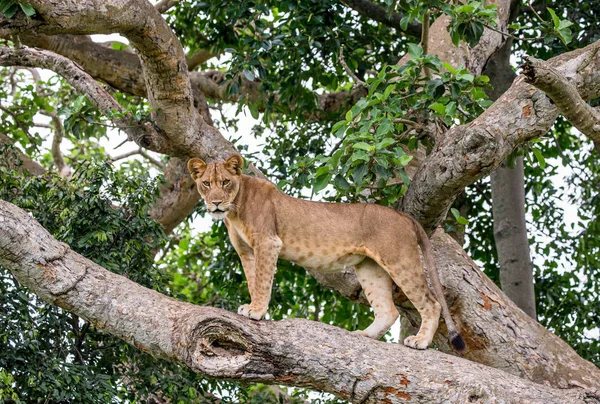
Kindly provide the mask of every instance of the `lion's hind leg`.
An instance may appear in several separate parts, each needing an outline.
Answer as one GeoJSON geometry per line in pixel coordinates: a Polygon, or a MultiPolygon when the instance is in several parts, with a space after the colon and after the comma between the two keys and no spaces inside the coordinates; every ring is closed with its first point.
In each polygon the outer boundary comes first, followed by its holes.
{"type": "Polygon", "coordinates": [[[398,311],[393,302],[392,294],[393,282],[385,270],[370,258],[367,258],[355,266],[355,270],[357,277],[370,304],[374,312],[375,318],[372,324],[364,330],[354,331],[358,334],[377,339],[381,338],[395,322],[399,315],[398,311]]]}
{"type": "Polygon", "coordinates": [[[417,248],[412,249],[407,249],[400,254],[383,252],[383,256],[376,257],[376,259],[415,307],[421,316],[421,325],[417,335],[407,337],[404,341],[404,345],[417,349],[426,349],[431,343],[438,327],[441,310],[441,306],[433,296],[428,286],[424,271],[421,265],[417,248]],[[398,258],[402,255],[402,259],[398,258]]]}

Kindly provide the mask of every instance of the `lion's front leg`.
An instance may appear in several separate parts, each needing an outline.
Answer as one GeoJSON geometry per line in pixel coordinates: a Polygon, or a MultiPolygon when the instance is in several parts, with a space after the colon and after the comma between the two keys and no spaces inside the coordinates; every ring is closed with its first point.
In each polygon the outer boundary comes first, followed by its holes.
{"type": "Polygon", "coordinates": [[[271,289],[277,261],[282,244],[281,240],[276,236],[271,237],[267,237],[259,241],[254,247],[254,272],[253,281],[248,283],[251,299],[251,303],[239,307],[238,313],[247,317],[257,320],[262,319],[267,311],[271,295],[271,289]]]}

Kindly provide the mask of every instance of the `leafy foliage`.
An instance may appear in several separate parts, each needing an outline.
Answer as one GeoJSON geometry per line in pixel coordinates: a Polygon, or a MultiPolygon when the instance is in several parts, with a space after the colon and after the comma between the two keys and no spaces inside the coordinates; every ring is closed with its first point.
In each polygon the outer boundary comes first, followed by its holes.
{"type": "MultiPolygon", "coordinates": [[[[326,156],[321,155],[311,158],[300,159],[297,165],[298,171],[305,173],[316,167],[313,175],[305,177],[312,185],[314,192],[319,192],[333,181],[336,197],[353,201],[373,199],[385,205],[394,205],[404,193],[409,183],[409,179],[403,169],[413,158],[405,152],[415,149],[418,143],[419,128],[437,118],[446,126],[467,121],[481,112],[489,103],[482,88],[489,81],[486,76],[475,77],[465,69],[455,69],[432,55],[425,55],[419,46],[409,43],[409,54],[413,57],[402,66],[388,66],[368,81],[369,87],[367,96],[359,100],[345,115],[345,119],[333,125],[332,132],[340,141],[326,156]],[[437,76],[433,79],[423,76],[424,68],[429,68],[437,76]],[[401,181],[391,182],[399,176],[401,181]]],[[[296,185],[305,185],[297,180],[296,185]]]]}

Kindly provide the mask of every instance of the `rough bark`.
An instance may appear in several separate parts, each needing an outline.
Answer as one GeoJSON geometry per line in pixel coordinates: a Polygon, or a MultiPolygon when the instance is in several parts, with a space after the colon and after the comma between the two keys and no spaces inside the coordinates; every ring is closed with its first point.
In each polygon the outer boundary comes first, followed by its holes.
{"type": "Polygon", "coordinates": [[[57,305],[89,321],[98,328],[158,357],[180,362],[196,372],[210,377],[311,387],[356,403],[437,402],[501,401],[505,402],[578,403],[600,399],[596,392],[582,389],[562,390],[527,381],[498,370],[432,350],[418,351],[396,344],[388,344],[368,339],[331,326],[307,320],[255,321],[216,308],[202,307],[180,302],[143,287],[119,275],[110,272],[72,251],[68,246],[56,240],[23,210],[0,200],[0,263],[11,271],[21,284],[29,288],[47,302],[57,305]]]}
{"type": "Polygon", "coordinates": [[[546,93],[556,105],[561,114],[579,130],[594,142],[600,142],[600,110],[589,105],[585,101],[580,95],[576,87],[569,82],[568,78],[550,65],[534,58],[528,58],[523,67],[523,73],[527,82],[546,93]]]}
{"type": "MultiPolygon", "coordinates": [[[[522,310],[534,319],[536,318],[536,311],[535,294],[533,282],[533,267],[530,255],[525,216],[524,168],[523,157],[519,156],[516,160],[515,167],[509,168],[504,163],[491,173],[490,177],[494,226],[494,239],[498,255],[501,287],[504,293],[522,310]]],[[[490,77],[490,82],[494,89],[487,93],[491,100],[497,100],[503,93],[509,89],[516,76],[510,64],[512,40],[510,38],[501,49],[490,59],[483,73],[490,77]]]]}
{"type": "MultiPolygon", "coordinates": [[[[524,77],[520,76],[500,99],[475,120],[467,124],[453,128],[439,138],[435,148],[419,169],[405,195],[402,206],[404,211],[410,214],[421,222],[425,228],[431,230],[441,223],[456,195],[466,186],[487,175],[503,162],[507,156],[515,147],[524,142],[543,135],[548,131],[558,114],[557,108],[544,93],[524,81],[524,77]]],[[[600,41],[585,47],[550,59],[547,63],[564,75],[570,78],[584,100],[594,98],[600,95],[600,55],[597,51],[600,46],[600,41]]]]}

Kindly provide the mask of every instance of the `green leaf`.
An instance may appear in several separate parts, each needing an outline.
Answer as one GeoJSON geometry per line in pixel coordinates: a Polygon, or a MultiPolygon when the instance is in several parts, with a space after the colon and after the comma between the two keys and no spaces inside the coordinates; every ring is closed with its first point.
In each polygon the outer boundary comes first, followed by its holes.
{"type": "Polygon", "coordinates": [[[353,118],[353,114],[352,109],[350,110],[346,113],[345,118],[347,122],[351,122],[353,118]]]}
{"type": "Polygon", "coordinates": [[[469,82],[473,82],[474,78],[474,75],[470,74],[466,73],[468,74],[459,74],[455,77],[460,80],[465,80],[469,82]]]}
{"type": "Polygon", "coordinates": [[[330,161],[329,163],[331,167],[335,169],[338,167],[340,158],[344,152],[342,149],[338,149],[340,150],[335,151],[330,159],[330,161]]]}
{"type": "Polygon", "coordinates": [[[368,170],[367,164],[365,163],[360,163],[354,170],[352,176],[354,183],[358,186],[362,185],[362,181],[368,170]]]}
{"type": "Polygon", "coordinates": [[[25,3],[19,3],[20,6],[24,13],[29,17],[33,16],[36,12],[34,8],[29,4],[25,3]]]}
{"type": "Polygon", "coordinates": [[[437,102],[430,105],[429,108],[435,111],[439,114],[441,115],[445,115],[446,110],[446,106],[440,103],[437,102]]]}
{"type": "Polygon", "coordinates": [[[3,12],[4,16],[8,19],[12,18],[17,12],[19,10],[19,6],[16,4],[12,4],[3,12]]]}
{"type": "Polygon", "coordinates": [[[532,150],[539,164],[542,169],[545,169],[546,163],[544,156],[538,148],[532,148],[532,150]]]}
{"type": "Polygon", "coordinates": [[[330,168],[329,166],[322,166],[318,168],[315,174],[316,177],[320,177],[325,174],[329,172],[330,168]]]}
{"type": "Polygon", "coordinates": [[[457,222],[462,225],[467,225],[469,223],[468,219],[467,219],[464,217],[461,216],[457,218],[457,222]]]}
{"type": "Polygon", "coordinates": [[[376,149],[384,149],[391,145],[395,143],[395,141],[393,138],[389,137],[390,138],[385,138],[376,145],[376,149]]]}
{"type": "Polygon", "coordinates": [[[565,45],[568,45],[572,40],[572,34],[570,29],[566,28],[567,29],[558,30],[556,31],[558,36],[565,45]]]}
{"type": "Polygon", "coordinates": [[[449,64],[445,62],[442,62],[442,66],[449,72],[454,75],[456,75],[458,72],[458,70],[454,68],[449,64]]]}
{"type": "Polygon", "coordinates": [[[8,8],[14,5],[16,1],[12,0],[0,0],[0,13],[2,13],[4,14],[7,9],[8,11],[8,8]]]}
{"type": "Polygon", "coordinates": [[[250,103],[249,105],[248,103],[248,107],[250,111],[251,115],[254,119],[258,119],[259,117],[259,113],[258,109],[255,104],[250,103]]]}
{"type": "Polygon", "coordinates": [[[341,175],[339,173],[334,179],[334,185],[338,188],[345,191],[349,190],[351,187],[347,180],[341,175]]]}
{"type": "Polygon", "coordinates": [[[334,134],[341,128],[345,128],[346,122],[345,120],[342,120],[333,125],[331,132],[334,134]]]}
{"type": "Polygon", "coordinates": [[[413,156],[411,155],[404,155],[399,158],[400,165],[404,167],[405,166],[413,159],[413,156]]]}
{"type": "Polygon", "coordinates": [[[80,137],[80,121],[76,121],[73,125],[71,129],[72,132],[75,138],[79,139],[80,137]]]}
{"type": "Polygon", "coordinates": [[[409,13],[405,13],[401,19],[400,23],[400,27],[402,31],[406,31],[407,28],[409,23],[411,20],[411,16],[409,13]]]}
{"type": "Polygon", "coordinates": [[[372,147],[372,146],[364,142],[360,142],[353,144],[352,148],[354,149],[358,149],[367,151],[371,151],[372,147]]]}
{"type": "Polygon", "coordinates": [[[381,78],[376,78],[370,85],[368,95],[370,96],[375,92],[377,88],[383,81],[383,79],[381,78]]]}
{"type": "Polygon", "coordinates": [[[550,14],[553,21],[554,25],[555,28],[559,28],[560,24],[560,20],[558,16],[556,15],[555,11],[551,8],[547,8],[547,9],[550,14]]]}
{"type": "Polygon", "coordinates": [[[461,216],[459,211],[455,208],[451,208],[451,212],[454,217],[458,220],[459,217],[461,216]]]}
{"type": "Polygon", "coordinates": [[[454,116],[456,112],[457,108],[456,104],[453,100],[446,105],[445,112],[445,114],[449,116],[454,116]]]}
{"type": "Polygon", "coordinates": [[[454,11],[456,13],[470,13],[474,11],[475,9],[476,8],[470,5],[463,5],[455,8],[454,11]]]}
{"type": "Polygon", "coordinates": [[[419,58],[423,55],[423,51],[422,47],[418,45],[413,43],[409,43],[408,46],[408,52],[410,56],[414,59],[418,59],[419,58]]]}
{"type": "Polygon", "coordinates": [[[436,78],[436,79],[431,80],[426,84],[424,89],[426,93],[436,100],[443,96],[443,95],[445,91],[445,87],[444,83],[440,78],[436,78]]]}
{"type": "Polygon", "coordinates": [[[379,125],[375,133],[375,136],[378,137],[385,135],[390,132],[393,128],[393,124],[391,120],[387,118],[385,118],[379,125]]]}
{"type": "Polygon", "coordinates": [[[313,191],[316,193],[320,192],[323,189],[328,185],[331,179],[331,174],[328,174],[321,177],[318,177],[313,187],[313,191]]]}
{"type": "Polygon", "coordinates": [[[248,70],[244,70],[244,72],[243,72],[246,78],[250,81],[254,81],[255,77],[254,73],[252,71],[248,70]]]}
{"type": "Polygon", "coordinates": [[[394,91],[396,88],[396,84],[392,84],[392,85],[387,86],[383,94],[383,98],[386,99],[388,98],[392,91],[394,91]]]}

